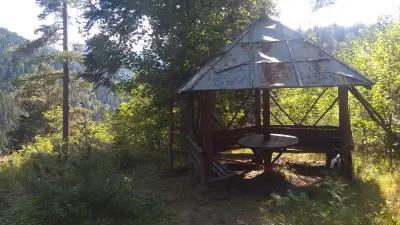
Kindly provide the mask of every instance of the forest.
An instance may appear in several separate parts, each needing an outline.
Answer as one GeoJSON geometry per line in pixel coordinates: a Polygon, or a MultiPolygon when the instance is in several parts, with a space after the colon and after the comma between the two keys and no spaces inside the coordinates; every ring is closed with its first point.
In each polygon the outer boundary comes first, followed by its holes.
{"type": "MultiPolygon", "coordinates": [[[[354,95],[349,94],[350,118],[354,140],[353,159],[353,179],[344,178],[338,168],[326,169],[324,154],[284,154],[278,161],[276,170],[286,186],[248,181],[227,180],[205,184],[200,182],[191,163],[190,147],[184,132],[182,97],[177,91],[212,58],[222,53],[244,29],[259,19],[261,11],[279,18],[276,1],[268,0],[64,0],[34,0],[42,10],[38,17],[44,24],[37,29],[38,39],[28,40],[4,28],[0,28],[0,225],[43,225],[182,224],[270,224],[295,225],[400,224],[400,63],[400,17],[383,16],[373,25],[358,24],[348,27],[333,25],[296,31],[314,42],[317,46],[371,79],[375,83],[370,87],[356,87],[374,111],[366,110],[354,95]],[[86,44],[80,45],[68,42],[68,20],[74,20],[67,10],[80,9],[81,32],[87,35],[86,44]],[[287,182],[297,182],[287,188],[287,182]]],[[[278,102],[270,107],[275,114],[270,124],[287,124],[293,120],[311,124],[317,117],[319,124],[338,126],[339,107],[335,99],[338,89],[313,87],[278,89],[273,93],[278,102]],[[315,100],[319,100],[310,111],[306,111],[315,100]],[[278,113],[280,106],[287,111],[278,113]]],[[[220,123],[238,127],[251,123],[241,102],[247,96],[245,91],[236,94],[228,91],[217,96],[216,112],[220,123]]],[[[317,10],[336,1],[317,0],[309,6],[317,10]]],[[[242,148],[237,154],[247,153],[242,148]]]]}

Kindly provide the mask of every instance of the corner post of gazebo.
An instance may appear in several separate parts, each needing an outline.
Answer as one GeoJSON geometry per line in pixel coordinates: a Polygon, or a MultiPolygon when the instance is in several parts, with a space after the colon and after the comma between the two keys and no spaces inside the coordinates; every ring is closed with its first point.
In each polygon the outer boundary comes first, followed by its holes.
{"type": "Polygon", "coordinates": [[[270,113],[270,92],[268,89],[264,89],[263,92],[263,128],[265,136],[265,141],[269,140],[271,132],[270,113]]]}
{"type": "Polygon", "coordinates": [[[340,140],[340,154],[342,159],[342,163],[341,168],[342,172],[347,178],[352,179],[353,177],[352,153],[353,146],[354,146],[352,133],[351,129],[350,116],[348,100],[348,92],[349,88],[344,86],[338,87],[339,105],[339,118],[340,140]]]}
{"type": "Polygon", "coordinates": [[[181,109],[180,114],[180,119],[181,123],[180,128],[180,132],[191,138],[195,129],[195,125],[193,116],[194,112],[194,101],[193,94],[191,93],[185,93],[180,96],[179,100],[179,104],[181,109]]]}
{"type": "MultiPolygon", "coordinates": [[[[271,132],[270,113],[270,90],[268,89],[264,89],[262,93],[263,101],[263,125],[264,141],[269,141],[271,132]]],[[[272,152],[268,152],[268,154],[265,159],[265,160],[271,162],[272,160],[272,152]]]]}
{"type": "Polygon", "coordinates": [[[215,110],[216,102],[216,91],[205,91],[200,93],[199,94],[199,104],[201,111],[200,116],[201,126],[200,124],[201,134],[201,142],[204,153],[204,173],[206,177],[210,177],[212,170],[212,165],[214,153],[213,150],[213,138],[212,140],[214,129],[214,124],[212,116],[215,110]]]}
{"type": "Polygon", "coordinates": [[[254,91],[255,97],[254,118],[255,116],[255,126],[257,129],[261,128],[261,101],[260,96],[261,94],[259,89],[255,89],[254,91]]]}

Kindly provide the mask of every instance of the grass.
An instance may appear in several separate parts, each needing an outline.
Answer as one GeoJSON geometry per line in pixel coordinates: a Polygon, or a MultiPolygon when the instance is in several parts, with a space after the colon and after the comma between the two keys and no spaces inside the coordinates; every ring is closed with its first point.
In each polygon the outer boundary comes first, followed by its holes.
{"type": "MultiPolygon", "coordinates": [[[[151,165],[136,168],[130,172],[132,177],[136,177],[140,182],[138,187],[143,190],[155,193],[163,199],[172,216],[172,224],[191,224],[195,225],[220,224],[257,224],[261,225],[274,224],[305,224],[309,225],[316,224],[400,224],[400,216],[399,207],[400,197],[396,194],[400,186],[398,177],[375,170],[367,174],[364,169],[373,167],[356,156],[355,158],[357,169],[366,173],[358,174],[357,180],[351,183],[344,181],[333,171],[323,173],[323,178],[314,185],[293,191],[285,195],[252,193],[244,192],[239,188],[225,184],[215,184],[207,188],[199,185],[192,179],[188,171],[179,171],[163,173],[151,165]]],[[[284,161],[294,161],[300,164],[312,164],[324,159],[319,155],[304,155],[294,154],[285,157],[284,161]]],[[[298,175],[294,169],[289,166],[283,164],[279,169],[288,178],[298,175]]]]}
{"type": "MultiPolygon", "coordinates": [[[[207,187],[201,186],[193,179],[189,170],[184,167],[168,173],[161,165],[160,159],[153,159],[140,155],[124,156],[123,169],[118,171],[115,175],[131,181],[132,186],[123,186],[121,190],[119,185],[110,187],[115,196],[121,196],[122,191],[140,196],[151,196],[157,206],[157,212],[139,211],[146,214],[146,224],[171,224],[209,225],[220,224],[244,224],[267,225],[271,224],[296,225],[330,224],[334,225],[361,224],[400,224],[400,198],[397,194],[400,190],[400,176],[398,171],[389,171],[383,162],[373,162],[360,156],[355,156],[355,169],[357,173],[357,179],[351,183],[341,179],[334,170],[327,170],[320,167],[324,157],[318,154],[287,154],[283,158],[278,169],[288,182],[297,183],[285,194],[271,193],[269,188],[274,185],[266,182],[268,178],[257,174],[245,182],[217,183],[207,187]],[[312,181],[300,185],[299,180],[308,179],[312,181]],[[253,183],[252,179],[266,180],[260,183],[253,183]],[[242,188],[250,184],[251,188],[242,188]],[[156,218],[158,214],[164,218],[156,218]],[[308,171],[315,171],[309,175],[308,171]]],[[[8,190],[9,196],[5,196],[0,193],[0,200],[9,198],[18,191],[8,190]]],[[[89,161],[88,168],[96,168],[98,161],[89,161]]],[[[5,187],[13,181],[9,180],[2,180],[0,187],[5,187]]],[[[0,215],[8,210],[6,205],[0,204],[0,215]]],[[[84,192],[72,195],[80,198],[84,196],[84,192]]],[[[156,210],[148,204],[144,210],[156,210]]],[[[23,198],[18,198],[22,205],[26,203],[23,198]]],[[[102,161],[105,155],[99,155],[98,159],[102,161]]],[[[30,209],[30,205],[17,207],[30,209]]],[[[99,188],[92,186],[93,193],[99,188]]],[[[82,175],[86,175],[86,169],[81,171],[82,175]]],[[[100,192],[98,198],[107,193],[100,192]]],[[[8,160],[0,160],[1,164],[8,160]]],[[[108,172],[102,176],[108,177],[108,172]]],[[[47,198],[51,203],[52,197],[47,198]]],[[[101,178],[95,182],[102,182],[101,178]]],[[[109,198],[103,196],[104,201],[109,198]]],[[[42,188],[47,191],[47,186],[42,188]]],[[[123,202],[129,206],[129,202],[123,202]]],[[[81,205],[87,204],[83,201],[81,205]]],[[[103,174],[97,172],[93,174],[103,174]]]]}

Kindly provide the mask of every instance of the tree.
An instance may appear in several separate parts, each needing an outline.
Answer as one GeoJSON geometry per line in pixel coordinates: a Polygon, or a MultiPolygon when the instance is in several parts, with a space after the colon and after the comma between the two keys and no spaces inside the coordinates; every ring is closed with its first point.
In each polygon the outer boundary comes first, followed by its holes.
{"type": "MultiPolygon", "coordinates": [[[[48,126],[45,116],[46,112],[55,110],[60,107],[63,97],[63,92],[62,79],[63,75],[62,71],[58,70],[46,63],[42,62],[38,59],[39,63],[38,68],[36,73],[29,74],[19,77],[17,81],[19,89],[12,93],[15,98],[15,102],[22,114],[18,116],[18,121],[14,129],[8,132],[9,146],[11,150],[19,150],[24,145],[30,142],[38,135],[57,133],[62,133],[62,123],[56,128],[52,128],[48,126]]],[[[70,87],[73,91],[70,96],[71,116],[78,114],[75,112],[87,110],[94,112],[98,110],[99,104],[93,91],[93,87],[89,83],[79,79],[76,72],[72,70],[71,77],[70,87]]],[[[75,125],[77,120],[76,116],[71,121],[71,126],[75,125]]],[[[58,53],[53,53],[52,57],[54,61],[58,53]]],[[[47,56],[41,60],[49,60],[50,55],[47,56]]],[[[64,59],[64,56],[59,56],[64,59]]]]}
{"type": "Polygon", "coordinates": [[[330,6],[336,3],[336,0],[314,0],[309,2],[312,4],[312,9],[313,11],[317,11],[322,8],[330,6]]]}
{"type": "MultiPolygon", "coordinates": [[[[87,41],[88,49],[85,59],[85,63],[87,67],[87,77],[94,82],[106,84],[112,83],[116,78],[115,74],[121,68],[127,68],[135,72],[135,77],[133,83],[143,83],[146,88],[144,92],[151,96],[150,103],[155,109],[156,113],[148,116],[155,120],[170,121],[166,126],[170,126],[169,137],[173,138],[174,128],[173,123],[175,119],[174,114],[176,110],[174,95],[176,88],[182,84],[208,60],[222,51],[224,47],[231,43],[234,36],[260,16],[260,9],[264,8],[271,14],[273,7],[272,1],[266,0],[194,0],[180,1],[158,0],[151,1],[145,0],[123,1],[108,0],[100,1],[85,1],[86,30],[89,31],[96,24],[100,29],[99,34],[87,41]],[[141,41],[143,50],[137,51],[137,46],[141,41]]],[[[165,148],[170,149],[173,144],[171,140],[165,148]]],[[[160,144],[169,142],[159,140],[160,144]]],[[[132,84],[127,87],[138,87],[132,84]]]]}
{"type": "MultiPolygon", "coordinates": [[[[69,134],[69,79],[69,61],[65,60],[63,64],[63,147],[64,151],[68,150],[69,134]]],[[[62,11],[63,23],[63,49],[64,53],[68,53],[68,7],[67,0],[63,0],[63,7],[62,11]]]]}
{"type": "Polygon", "coordinates": [[[368,75],[375,83],[370,90],[359,89],[382,118],[383,125],[386,129],[379,127],[370,120],[367,111],[362,109],[353,103],[354,122],[358,131],[356,134],[360,136],[364,150],[375,154],[382,150],[389,152],[389,156],[393,158],[394,149],[399,148],[395,146],[400,132],[400,120],[399,116],[400,112],[400,74],[400,45],[398,40],[400,39],[400,25],[399,21],[380,21],[379,23],[364,29],[360,37],[354,38],[347,42],[348,48],[343,50],[340,55],[348,63],[360,71],[368,75]]]}
{"type": "MultiPolygon", "coordinates": [[[[62,0],[36,0],[38,5],[43,8],[42,13],[38,17],[43,20],[47,18],[51,15],[57,17],[55,23],[51,25],[44,25],[37,31],[42,33],[42,37],[30,43],[31,46],[36,47],[53,42],[59,41],[61,35],[62,41],[63,51],[66,55],[68,52],[68,7],[72,4],[76,4],[76,1],[62,0]],[[61,22],[57,20],[61,19],[61,22]]],[[[69,134],[69,76],[70,72],[69,69],[69,60],[66,58],[63,63],[63,150],[64,152],[68,150],[69,134]]]]}
{"type": "Polygon", "coordinates": [[[37,73],[23,76],[17,79],[20,87],[15,93],[16,97],[15,100],[22,114],[18,118],[15,128],[7,134],[9,141],[8,146],[10,149],[17,150],[21,148],[25,144],[33,139],[38,134],[47,132],[46,124],[43,115],[43,113],[56,105],[61,99],[59,93],[62,87],[58,84],[60,79],[60,74],[56,73],[54,69],[50,66],[44,64],[39,66],[37,73]]]}
{"type": "Polygon", "coordinates": [[[32,72],[33,68],[30,57],[14,57],[10,50],[17,45],[22,44],[27,41],[24,38],[15,33],[11,32],[4,28],[0,28],[0,128],[0,153],[8,151],[5,147],[7,143],[6,135],[16,124],[17,119],[19,115],[19,111],[16,106],[14,93],[10,93],[15,89],[14,81],[19,75],[32,72]]]}

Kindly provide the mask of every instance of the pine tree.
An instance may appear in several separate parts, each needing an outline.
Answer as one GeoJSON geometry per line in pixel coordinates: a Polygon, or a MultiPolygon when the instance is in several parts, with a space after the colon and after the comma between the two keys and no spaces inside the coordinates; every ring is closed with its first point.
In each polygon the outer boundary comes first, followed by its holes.
{"type": "MultiPolygon", "coordinates": [[[[63,49],[63,53],[68,56],[68,10],[69,6],[75,4],[77,1],[61,0],[36,0],[37,4],[43,9],[42,12],[39,16],[40,19],[44,20],[51,16],[56,16],[56,21],[51,25],[45,25],[40,27],[37,31],[42,33],[42,37],[31,43],[34,48],[41,45],[59,41],[59,37],[61,36],[63,49]]],[[[69,61],[67,56],[63,61],[63,150],[64,152],[68,150],[69,134],[69,78],[70,74],[69,67],[69,61]]]]}
{"type": "MultiPolygon", "coordinates": [[[[69,61],[65,60],[63,64],[63,147],[64,151],[68,150],[69,132],[69,99],[68,101],[69,95],[69,61]]],[[[63,49],[64,53],[68,53],[68,5],[67,0],[63,0],[63,8],[62,12],[63,24],[63,49]]]]}

